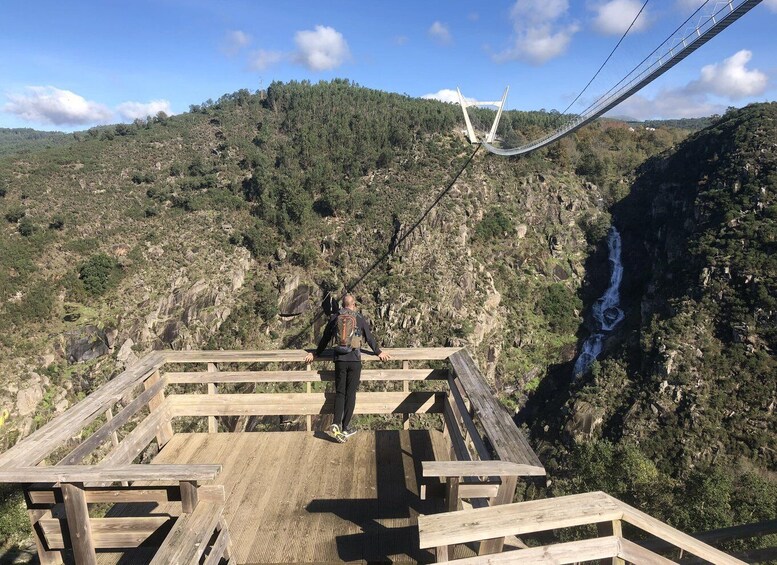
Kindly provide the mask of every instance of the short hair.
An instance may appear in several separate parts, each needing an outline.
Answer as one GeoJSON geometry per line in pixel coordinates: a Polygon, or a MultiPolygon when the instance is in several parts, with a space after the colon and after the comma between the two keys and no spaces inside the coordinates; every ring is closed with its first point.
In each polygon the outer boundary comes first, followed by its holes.
{"type": "Polygon", "coordinates": [[[349,307],[355,305],[356,301],[355,297],[351,294],[344,294],[342,303],[344,307],[349,307]]]}

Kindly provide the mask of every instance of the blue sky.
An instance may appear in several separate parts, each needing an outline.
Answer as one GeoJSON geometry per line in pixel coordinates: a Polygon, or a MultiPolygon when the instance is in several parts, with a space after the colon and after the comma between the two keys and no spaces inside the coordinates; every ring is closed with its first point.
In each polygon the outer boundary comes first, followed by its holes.
{"type": "MultiPolygon", "coordinates": [[[[642,5],[642,0],[518,0],[481,3],[454,0],[410,2],[318,1],[157,0],[99,1],[3,0],[0,12],[0,127],[28,127],[74,131],[102,123],[115,123],[162,111],[173,113],[185,112],[189,106],[243,88],[254,91],[276,80],[326,80],[342,76],[367,87],[417,96],[435,96],[445,99],[459,85],[465,96],[480,100],[496,100],[509,84],[508,109],[564,109],[591,77],[642,5]]],[[[767,0],[653,84],[615,109],[612,113],[645,119],[708,115],[753,101],[777,100],[777,0],[767,0]]],[[[580,100],[588,101],[608,88],[675,29],[703,0],[651,0],[602,76],[580,100]]]]}

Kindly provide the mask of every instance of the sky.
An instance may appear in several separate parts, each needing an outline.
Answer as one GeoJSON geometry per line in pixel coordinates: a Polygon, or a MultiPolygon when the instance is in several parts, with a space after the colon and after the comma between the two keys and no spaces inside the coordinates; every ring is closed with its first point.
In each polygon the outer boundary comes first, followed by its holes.
{"type": "MultiPolygon", "coordinates": [[[[30,127],[43,130],[79,131],[100,124],[127,122],[163,111],[168,114],[184,113],[192,105],[244,88],[254,92],[276,81],[349,79],[368,88],[451,101],[457,86],[468,99],[497,100],[509,85],[507,109],[564,111],[592,77],[632,21],[634,25],[608,64],[571,111],[578,111],[612,86],[679,27],[705,0],[651,0],[636,17],[645,0],[523,0],[476,2],[425,0],[384,2],[348,0],[313,1],[217,0],[70,0],[2,0],[0,7],[0,127],[30,127]]],[[[613,110],[610,114],[638,119],[695,117],[724,112],[727,107],[777,99],[777,0],[766,0],[656,81],[613,110]]]]}

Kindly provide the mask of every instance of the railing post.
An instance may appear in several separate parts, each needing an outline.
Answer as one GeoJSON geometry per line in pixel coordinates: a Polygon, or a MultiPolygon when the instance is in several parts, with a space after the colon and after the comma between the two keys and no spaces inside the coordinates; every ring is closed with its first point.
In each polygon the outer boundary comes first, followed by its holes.
{"type": "MultiPolygon", "coordinates": [[[[218,429],[217,421],[215,416],[208,416],[208,433],[217,433],[218,429]]],[[[215,383],[211,383],[209,382],[207,386],[207,391],[209,395],[213,395],[217,394],[216,386],[215,383]]],[[[207,370],[209,373],[213,373],[219,371],[214,363],[208,363],[207,370]]]]}
{"type": "MultiPolygon", "coordinates": [[[[410,421],[408,413],[402,413],[403,423],[403,430],[410,430],[410,421]]],[[[408,380],[403,380],[403,392],[409,394],[410,391],[409,382],[408,380]]],[[[409,360],[403,360],[402,365],[402,370],[409,370],[409,360]]]]}
{"type": "MultiPolygon", "coordinates": [[[[497,495],[490,500],[490,505],[492,506],[512,503],[514,497],[517,484],[517,476],[500,476],[501,484],[498,490],[497,495]]],[[[481,542],[478,554],[483,555],[502,552],[504,543],[504,537],[499,537],[481,542]]]]}
{"type": "MultiPolygon", "coordinates": [[[[308,432],[312,431],[312,415],[307,414],[306,417],[306,429],[308,432]]],[[[312,385],[311,381],[306,381],[306,391],[308,394],[312,393],[312,385]]],[[[306,364],[306,371],[311,371],[311,364],[306,364]]]]}
{"type": "Polygon", "coordinates": [[[187,514],[193,512],[198,503],[198,486],[196,481],[179,481],[181,495],[182,511],[187,514]]]}
{"type": "MultiPolygon", "coordinates": [[[[169,417],[160,424],[157,434],[157,440],[160,450],[174,435],[169,417]]],[[[164,403],[165,398],[163,390],[160,390],[160,392],[150,399],[148,404],[150,412],[153,411],[164,403]]],[[[161,378],[158,369],[144,381],[144,387],[146,390],[158,382],[161,378]]]]}
{"type": "Polygon", "coordinates": [[[83,483],[62,483],[61,486],[69,534],[75,562],[81,565],[97,565],[96,553],[91,529],[91,525],[84,491],[83,483]]]}
{"type": "MultiPolygon", "coordinates": [[[[614,536],[619,538],[623,538],[622,528],[622,524],[620,520],[614,520],[610,522],[601,522],[597,524],[597,530],[600,537],[607,536],[614,536]]],[[[614,557],[610,560],[602,560],[599,562],[605,565],[609,562],[612,565],[625,565],[626,562],[622,559],[618,557],[614,557]]]]}

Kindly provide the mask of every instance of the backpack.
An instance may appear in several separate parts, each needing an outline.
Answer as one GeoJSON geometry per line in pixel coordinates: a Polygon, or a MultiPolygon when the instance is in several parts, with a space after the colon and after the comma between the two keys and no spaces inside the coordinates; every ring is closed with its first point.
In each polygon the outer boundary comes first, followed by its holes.
{"type": "Polygon", "coordinates": [[[351,310],[341,309],[336,320],[336,326],[334,352],[338,354],[346,354],[361,347],[361,338],[358,321],[357,314],[351,310]]]}

